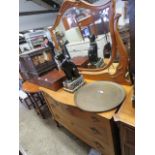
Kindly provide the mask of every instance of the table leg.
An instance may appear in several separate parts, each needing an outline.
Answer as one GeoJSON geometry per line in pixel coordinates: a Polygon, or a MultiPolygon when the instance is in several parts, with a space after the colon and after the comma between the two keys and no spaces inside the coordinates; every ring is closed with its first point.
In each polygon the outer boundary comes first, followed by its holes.
{"type": "Polygon", "coordinates": [[[34,108],[36,108],[34,100],[32,96],[30,95],[32,94],[27,93],[28,96],[34,108]]]}

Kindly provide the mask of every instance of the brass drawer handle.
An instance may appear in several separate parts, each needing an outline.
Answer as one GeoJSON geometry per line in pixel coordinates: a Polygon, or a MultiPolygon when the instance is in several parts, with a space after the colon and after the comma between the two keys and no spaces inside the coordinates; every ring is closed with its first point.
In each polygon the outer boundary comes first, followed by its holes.
{"type": "Polygon", "coordinates": [[[51,106],[52,105],[55,107],[59,105],[55,102],[51,102],[51,106]]]}
{"type": "Polygon", "coordinates": [[[55,108],[55,105],[51,103],[52,104],[50,104],[52,108],[55,108]]]}
{"type": "Polygon", "coordinates": [[[91,116],[91,117],[94,123],[95,122],[100,122],[99,119],[94,116],[91,116]]]}
{"type": "Polygon", "coordinates": [[[97,148],[100,149],[104,149],[104,148],[101,144],[96,141],[94,142],[97,148]]]}
{"type": "Polygon", "coordinates": [[[74,126],[74,122],[70,122],[71,125],[74,126]]]}
{"type": "Polygon", "coordinates": [[[60,119],[60,117],[56,114],[55,113],[55,118],[58,119],[60,119]]]}
{"type": "Polygon", "coordinates": [[[101,135],[101,134],[96,128],[92,127],[90,127],[91,131],[95,134],[101,135]]]}

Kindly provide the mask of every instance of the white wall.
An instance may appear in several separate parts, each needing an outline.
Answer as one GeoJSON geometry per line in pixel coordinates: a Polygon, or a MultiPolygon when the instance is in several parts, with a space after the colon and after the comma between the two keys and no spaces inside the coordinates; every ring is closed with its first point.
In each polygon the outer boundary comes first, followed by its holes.
{"type": "MultiPolygon", "coordinates": [[[[26,30],[38,28],[52,26],[55,21],[57,13],[49,13],[45,14],[32,15],[24,16],[20,16],[19,19],[19,30],[20,32],[26,30]]],[[[36,4],[30,1],[23,0],[19,0],[19,11],[22,12],[28,11],[32,11],[47,10],[47,9],[42,6],[36,4]]]]}
{"type": "Polygon", "coordinates": [[[125,3],[127,2],[120,0],[116,0],[116,13],[120,13],[122,15],[119,20],[118,24],[121,26],[125,25],[125,24],[129,23],[129,19],[125,19],[124,15],[124,11],[125,3]]]}

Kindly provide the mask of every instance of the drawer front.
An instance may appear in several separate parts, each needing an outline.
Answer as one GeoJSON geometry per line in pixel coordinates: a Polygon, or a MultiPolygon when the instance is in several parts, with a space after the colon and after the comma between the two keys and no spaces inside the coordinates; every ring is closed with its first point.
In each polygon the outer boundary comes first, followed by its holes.
{"type": "Polygon", "coordinates": [[[111,132],[109,129],[109,121],[101,117],[94,113],[88,112],[83,111],[76,107],[69,106],[59,103],[58,103],[51,98],[51,97],[46,94],[47,95],[45,95],[49,105],[50,109],[52,109],[55,120],[56,120],[66,128],[78,137],[91,146],[102,152],[103,154],[108,155],[114,155],[113,147],[113,143],[111,140],[112,138],[110,137],[109,139],[109,132],[111,132]]]}
{"type": "Polygon", "coordinates": [[[130,128],[125,126],[124,129],[125,134],[124,139],[125,137],[124,142],[127,144],[133,146],[135,146],[135,131],[134,130],[130,128]]]}
{"type": "Polygon", "coordinates": [[[101,118],[96,114],[83,111],[75,107],[73,107],[61,106],[61,107],[63,110],[64,115],[69,118],[73,121],[74,121],[76,125],[77,125],[87,132],[93,137],[95,136],[96,137],[101,140],[105,143],[108,144],[107,130],[106,126],[107,128],[107,121],[101,118]]]}
{"type": "Polygon", "coordinates": [[[129,145],[124,145],[124,155],[135,155],[135,149],[131,147],[127,146],[129,145]]]}
{"type": "Polygon", "coordinates": [[[55,110],[56,119],[67,128],[65,125],[66,125],[70,128],[75,131],[75,134],[78,138],[80,135],[80,138],[84,141],[86,140],[88,144],[100,151],[106,155],[109,155],[114,154],[113,147],[113,143],[111,140],[111,136],[109,139],[109,134],[110,130],[108,130],[107,126],[110,124],[105,120],[96,115],[97,114],[82,111],[79,109],[75,107],[72,107],[64,105],[57,103],[58,105],[56,106],[54,112],[55,110]]]}
{"type": "Polygon", "coordinates": [[[113,155],[115,154],[110,154],[109,151],[110,150],[109,146],[105,145],[102,141],[97,138],[96,138],[95,134],[93,137],[86,129],[82,128],[75,123],[72,119],[66,119],[66,117],[65,117],[58,112],[55,112],[55,117],[57,121],[70,131],[79,138],[89,145],[101,152],[105,155],[113,155]]]}
{"type": "Polygon", "coordinates": [[[134,128],[129,127],[128,125],[122,124],[121,124],[120,128],[121,144],[122,155],[135,155],[135,132],[134,128]]]}

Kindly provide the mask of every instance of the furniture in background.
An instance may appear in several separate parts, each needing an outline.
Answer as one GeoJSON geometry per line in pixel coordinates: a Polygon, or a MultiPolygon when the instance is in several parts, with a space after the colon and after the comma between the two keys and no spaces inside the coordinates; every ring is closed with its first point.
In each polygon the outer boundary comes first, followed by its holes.
{"type": "Polygon", "coordinates": [[[35,109],[37,113],[37,114],[42,116],[42,118],[45,118],[45,116],[42,109],[43,106],[47,104],[46,103],[44,99],[40,90],[39,91],[39,86],[31,83],[27,81],[25,81],[22,86],[23,91],[25,91],[28,97],[33,105],[33,106],[35,109]]]}
{"type": "MultiPolygon", "coordinates": [[[[129,20],[130,36],[130,44],[131,46],[130,50],[130,54],[129,69],[130,77],[133,85],[136,85],[135,84],[135,0],[128,0],[129,6],[129,20]]],[[[135,106],[135,86],[134,86],[133,101],[133,106],[135,106]]]]}
{"type": "Polygon", "coordinates": [[[21,72],[26,72],[29,76],[30,77],[34,77],[39,76],[49,71],[55,69],[53,68],[57,68],[56,64],[54,60],[54,56],[50,48],[48,47],[44,47],[40,48],[34,49],[24,53],[20,54],[19,58],[20,62],[20,68],[21,72]]]}
{"type": "Polygon", "coordinates": [[[128,96],[126,98],[124,102],[118,111],[114,116],[114,120],[117,122],[119,129],[120,135],[121,149],[122,155],[135,155],[135,110],[132,105],[132,103],[133,89],[131,89],[128,96]]]}
{"type": "MultiPolygon", "coordinates": [[[[31,105],[33,105],[33,104],[34,103],[30,102],[30,99],[28,95],[26,94],[28,93],[23,92],[25,91],[19,90],[19,99],[21,103],[25,103],[27,105],[28,109],[31,109],[31,105]]],[[[33,106],[33,107],[34,107],[35,106],[33,106]]]]}
{"type": "Polygon", "coordinates": [[[20,54],[20,73],[24,81],[25,80],[26,80],[37,85],[39,85],[37,84],[45,86],[48,88],[56,91],[58,89],[62,87],[62,82],[65,77],[64,73],[63,72],[58,70],[57,67],[56,63],[54,59],[54,56],[51,51],[50,48],[38,48],[22,54],[20,54]]]}
{"type": "Polygon", "coordinates": [[[129,12],[128,10],[129,14],[129,22],[130,38],[130,47],[131,45],[130,52],[130,62],[129,60],[130,71],[132,75],[133,79],[135,77],[133,77],[135,74],[135,0],[128,0],[128,4],[129,12]]]}
{"type": "Polygon", "coordinates": [[[27,108],[30,109],[31,109],[31,105],[32,106],[34,107],[32,102],[31,101],[27,93],[22,90],[22,86],[23,82],[24,82],[20,73],[19,74],[19,99],[21,103],[26,104],[27,108]]]}

